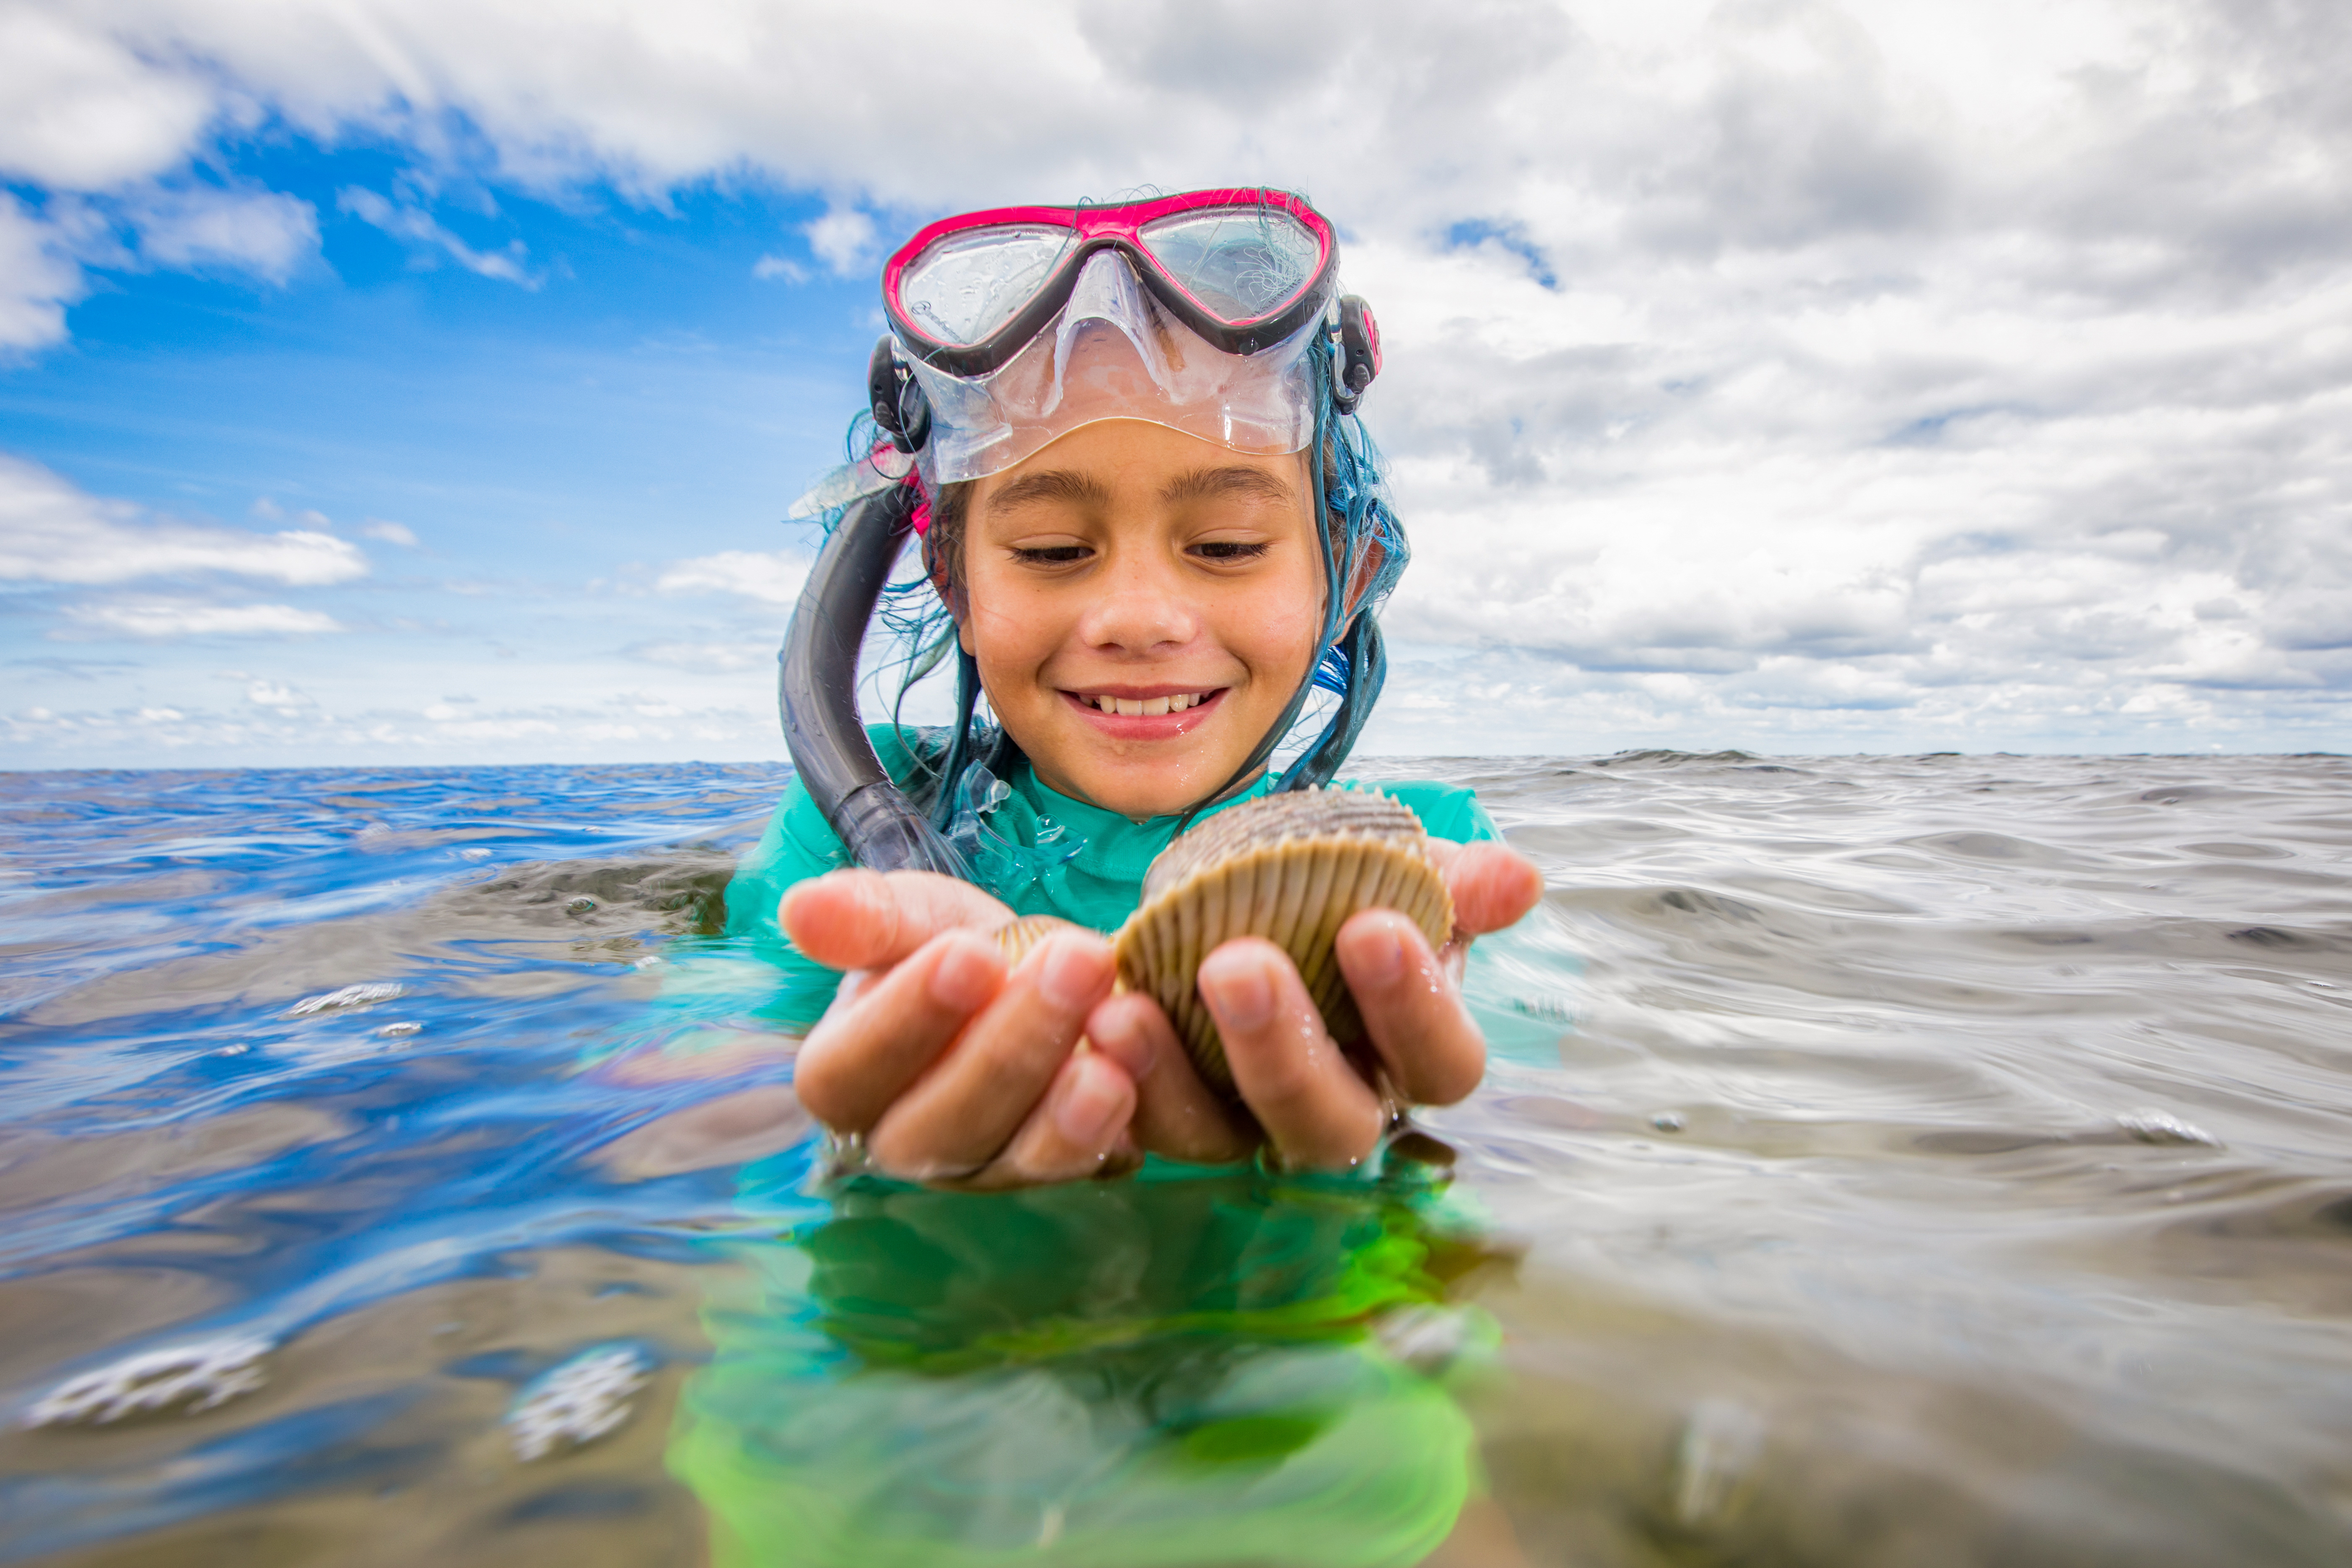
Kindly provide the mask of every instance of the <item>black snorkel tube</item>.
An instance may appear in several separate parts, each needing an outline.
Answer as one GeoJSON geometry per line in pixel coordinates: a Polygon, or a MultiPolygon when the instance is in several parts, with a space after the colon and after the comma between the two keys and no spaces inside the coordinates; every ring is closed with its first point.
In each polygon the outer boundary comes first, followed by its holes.
{"type": "Polygon", "coordinates": [[[891,780],[873,747],[858,709],[856,691],[860,652],[866,630],[912,523],[916,487],[900,482],[851,502],[832,531],[804,584],[780,652],[779,710],[796,774],[856,865],[880,871],[925,870],[970,879],[963,860],[891,780]]]}

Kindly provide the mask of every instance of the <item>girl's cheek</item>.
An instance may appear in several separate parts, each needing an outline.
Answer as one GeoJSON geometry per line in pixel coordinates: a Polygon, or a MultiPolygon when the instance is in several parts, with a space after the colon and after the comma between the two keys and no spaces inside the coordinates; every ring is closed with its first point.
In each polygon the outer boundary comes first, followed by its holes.
{"type": "Polygon", "coordinates": [[[1310,606],[1302,605],[1296,593],[1265,596],[1262,602],[1253,604],[1233,622],[1236,646],[1249,648],[1254,665],[1280,668],[1311,660],[1320,618],[1310,606]]]}
{"type": "Polygon", "coordinates": [[[968,617],[976,645],[973,651],[984,661],[1016,662],[1036,648],[1051,647],[1055,639],[1049,618],[1030,606],[1026,614],[1022,605],[1004,602],[1014,595],[997,594],[986,606],[979,602],[977,594],[968,617]]]}

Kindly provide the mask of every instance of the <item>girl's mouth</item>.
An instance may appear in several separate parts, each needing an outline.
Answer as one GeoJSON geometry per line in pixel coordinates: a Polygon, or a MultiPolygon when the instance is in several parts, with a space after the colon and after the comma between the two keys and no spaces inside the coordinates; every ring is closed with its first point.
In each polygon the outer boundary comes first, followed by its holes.
{"type": "Polygon", "coordinates": [[[1119,738],[1151,738],[1181,734],[1194,727],[1222,699],[1228,688],[1180,689],[1166,688],[1087,690],[1065,690],[1060,694],[1097,728],[1119,738]]]}

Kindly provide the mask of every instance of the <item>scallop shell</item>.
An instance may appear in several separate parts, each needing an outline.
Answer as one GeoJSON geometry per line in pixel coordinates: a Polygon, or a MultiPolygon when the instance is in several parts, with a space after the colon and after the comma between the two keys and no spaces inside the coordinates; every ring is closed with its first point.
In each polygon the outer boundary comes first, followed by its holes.
{"type": "Polygon", "coordinates": [[[1029,952],[1055,931],[1085,929],[1049,914],[1018,917],[991,932],[1008,967],[1017,966],[1029,952]]]}
{"type": "Polygon", "coordinates": [[[1328,787],[1272,795],[1223,811],[1176,839],[1154,860],[1143,882],[1143,902],[1113,939],[1120,984],[1155,997],[1210,1083],[1229,1091],[1234,1087],[1222,1040],[1194,983],[1199,963],[1222,942],[1248,934],[1269,939],[1288,952],[1335,1039],[1360,1038],[1362,1026],[1333,952],[1337,931],[1363,908],[1390,908],[1407,915],[1435,947],[1449,938],[1454,920],[1451,900],[1418,816],[1403,804],[1380,793],[1328,787]]]}

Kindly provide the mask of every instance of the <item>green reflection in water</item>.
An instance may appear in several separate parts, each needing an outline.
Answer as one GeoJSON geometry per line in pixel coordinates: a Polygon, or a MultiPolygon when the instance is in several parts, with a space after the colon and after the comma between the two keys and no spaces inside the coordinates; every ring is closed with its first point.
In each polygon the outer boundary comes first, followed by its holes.
{"type": "Polygon", "coordinates": [[[1430,1313],[1463,1271],[1491,1256],[1433,1167],[1393,1156],[1379,1179],[1338,1181],[1154,1165],[1129,1180],[997,1194],[953,1194],[854,1178],[833,1190],[831,1217],[744,1252],[759,1283],[751,1308],[705,1313],[716,1356],[688,1384],[668,1462],[710,1509],[718,1564],[1229,1564],[1365,1565],[1416,1563],[1444,1541],[1476,1482],[1472,1427],[1453,1397],[1465,1340],[1492,1342],[1484,1315],[1430,1313]],[[1411,1322],[1417,1346],[1404,1349],[1396,1329],[1411,1322]]]}

